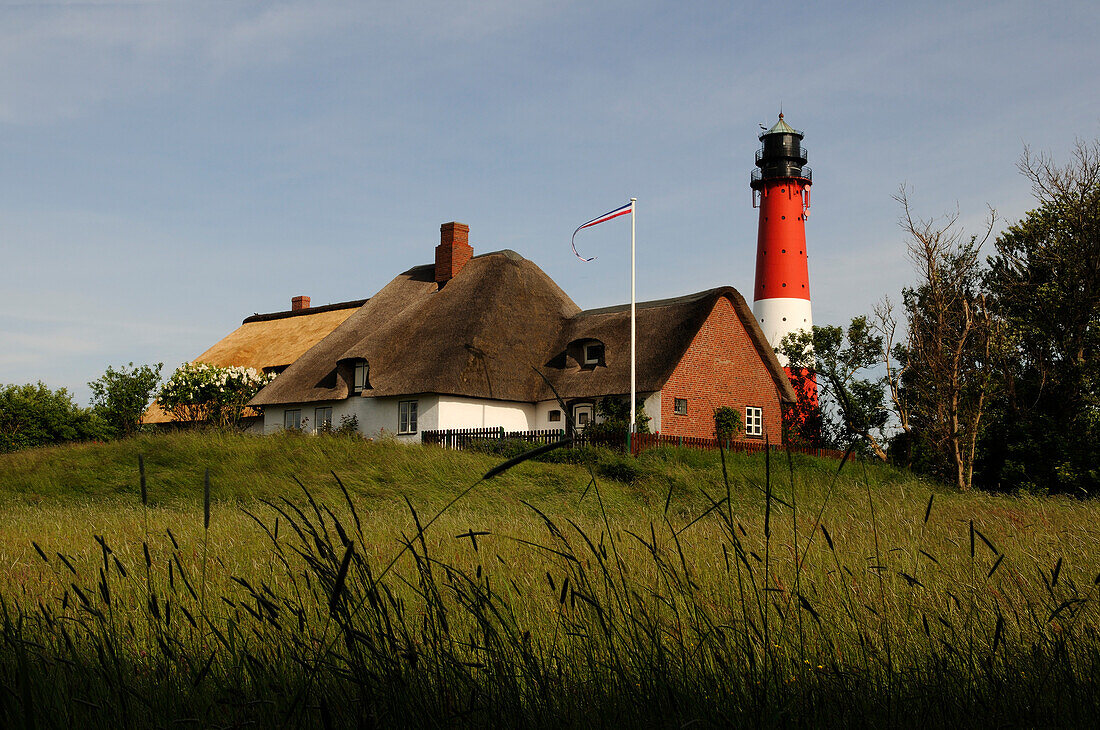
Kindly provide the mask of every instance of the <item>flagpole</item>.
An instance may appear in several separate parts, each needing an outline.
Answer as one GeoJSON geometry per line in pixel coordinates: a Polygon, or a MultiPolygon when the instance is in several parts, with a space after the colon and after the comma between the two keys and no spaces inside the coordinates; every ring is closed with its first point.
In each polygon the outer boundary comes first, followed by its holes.
{"type": "Polygon", "coordinates": [[[628,450],[632,451],[631,437],[635,429],[636,417],[636,313],[635,276],[635,216],[636,198],[631,198],[631,319],[630,323],[631,337],[631,363],[630,378],[631,382],[630,405],[630,418],[627,437],[628,443],[628,450]]]}

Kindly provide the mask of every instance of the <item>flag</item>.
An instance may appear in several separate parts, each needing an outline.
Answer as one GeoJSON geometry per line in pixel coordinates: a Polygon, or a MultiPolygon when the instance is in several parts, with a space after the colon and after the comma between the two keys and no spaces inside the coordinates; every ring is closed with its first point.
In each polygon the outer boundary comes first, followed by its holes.
{"type": "Polygon", "coordinates": [[[595,259],[595,257],[587,258],[582,257],[577,251],[575,244],[575,236],[581,230],[613,219],[632,212],[633,208],[633,202],[628,202],[627,204],[589,221],[583,224],[576,229],[573,234],[571,243],[574,254],[583,261],[589,262],[595,259]]]}

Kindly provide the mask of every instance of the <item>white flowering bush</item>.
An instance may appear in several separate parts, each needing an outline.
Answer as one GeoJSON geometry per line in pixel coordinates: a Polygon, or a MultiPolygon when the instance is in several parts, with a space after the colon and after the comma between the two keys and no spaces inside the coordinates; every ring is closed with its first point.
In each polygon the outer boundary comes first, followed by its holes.
{"type": "Polygon", "coordinates": [[[176,421],[202,422],[222,426],[231,426],[237,424],[244,412],[248,401],[276,376],[249,368],[232,366],[224,367],[201,363],[183,363],[163,385],[157,397],[157,404],[176,421]]]}

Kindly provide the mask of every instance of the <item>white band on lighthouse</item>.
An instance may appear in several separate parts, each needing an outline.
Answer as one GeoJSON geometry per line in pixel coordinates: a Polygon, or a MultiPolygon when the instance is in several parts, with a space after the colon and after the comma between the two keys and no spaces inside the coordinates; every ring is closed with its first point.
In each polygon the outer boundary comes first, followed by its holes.
{"type": "MultiPolygon", "coordinates": [[[[753,305],[753,313],[764,334],[766,340],[774,346],[778,346],[785,335],[802,330],[812,331],[811,303],[808,299],[794,298],[770,298],[755,301],[753,305]]],[[[785,368],[788,364],[788,359],[778,354],[779,363],[785,368]]]]}

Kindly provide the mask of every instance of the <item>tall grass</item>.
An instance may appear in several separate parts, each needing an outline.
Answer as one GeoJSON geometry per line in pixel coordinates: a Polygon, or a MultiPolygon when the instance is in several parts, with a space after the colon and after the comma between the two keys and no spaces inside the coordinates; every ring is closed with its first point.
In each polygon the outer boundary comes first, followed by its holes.
{"type": "MultiPolygon", "coordinates": [[[[704,457],[667,448],[638,462],[642,478],[634,486],[605,482],[596,469],[535,464],[519,456],[421,504],[415,491],[399,510],[364,497],[335,474],[314,477],[278,496],[266,489],[241,507],[211,499],[219,480],[203,478],[192,509],[155,502],[156,471],[149,471],[148,502],[121,514],[113,524],[97,525],[87,550],[35,541],[17,561],[22,579],[4,581],[0,593],[0,727],[323,726],[450,724],[518,726],[740,724],[759,726],[1078,725],[1096,716],[1098,702],[1097,565],[1094,528],[1057,523],[1058,518],[1095,516],[1091,504],[956,497],[910,481],[883,487],[892,474],[806,459],[704,457]],[[570,511],[557,499],[528,498],[508,509],[481,509],[502,500],[510,479],[536,479],[560,472],[579,479],[570,511]],[[635,490],[634,510],[622,508],[635,490]]],[[[98,519],[95,505],[46,505],[40,518],[98,519]]],[[[32,508],[19,504],[5,512],[33,525],[32,508]]]]}

